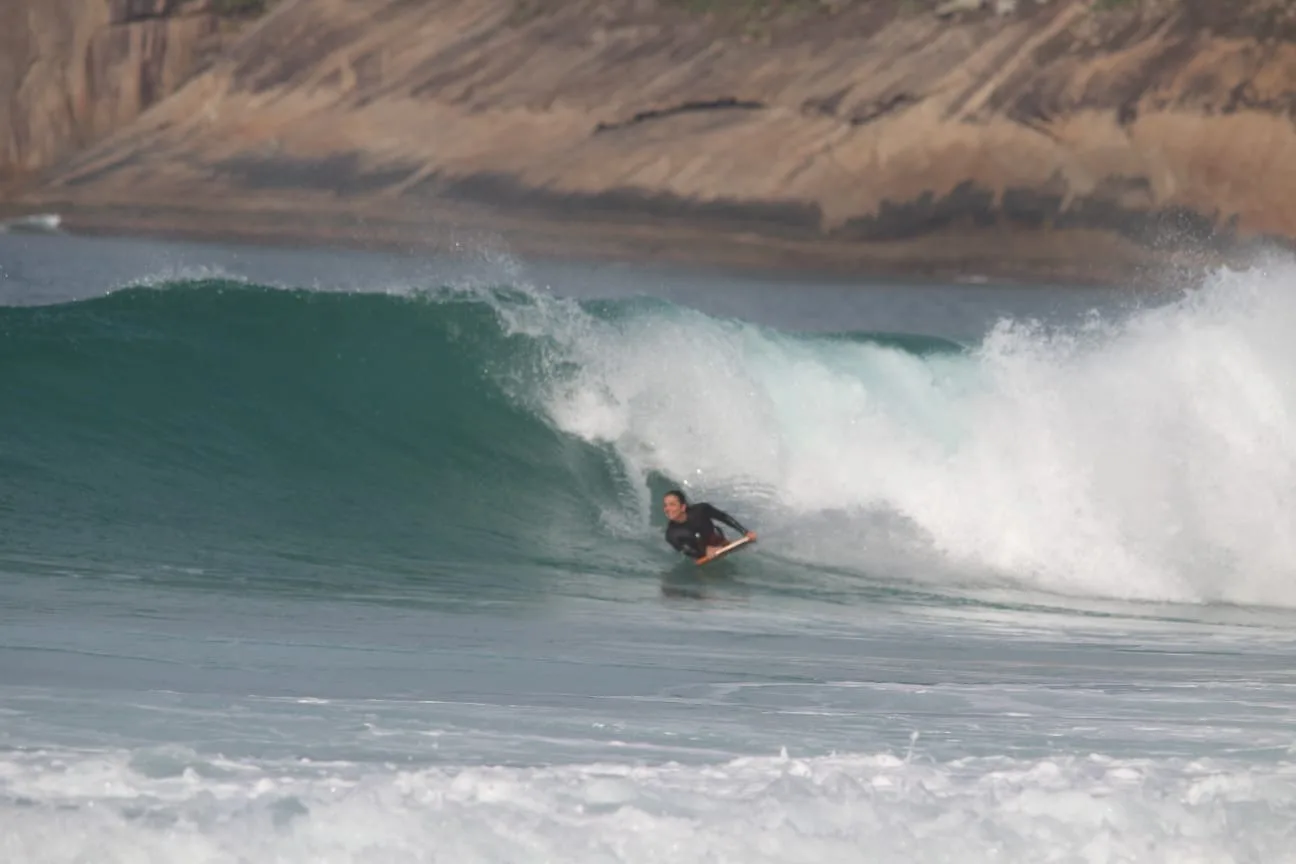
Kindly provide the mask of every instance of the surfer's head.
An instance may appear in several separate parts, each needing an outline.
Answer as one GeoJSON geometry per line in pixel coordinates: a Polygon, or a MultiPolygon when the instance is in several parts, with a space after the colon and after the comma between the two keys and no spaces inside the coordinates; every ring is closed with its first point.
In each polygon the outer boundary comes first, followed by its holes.
{"type": "Polygon", "coordinates": [[[673,489],[665,493],[663,500],[663,509],[666,516],[670,521],[679,522],[684,521],[687,509],[687,501],[683,492],[677,489],[673,489]]]}

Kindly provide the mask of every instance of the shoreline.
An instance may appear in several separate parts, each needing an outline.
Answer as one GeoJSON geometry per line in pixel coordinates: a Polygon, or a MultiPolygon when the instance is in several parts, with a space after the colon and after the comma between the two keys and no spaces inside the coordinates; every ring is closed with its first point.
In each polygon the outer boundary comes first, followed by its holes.
{"type": "Polygon", "coordinates": [[[776,231],[727,230],[700,219],[657,219],[628,213],[596,221],[593,214],[517,214],[484,208],[437,204],[421,207],[417,213],[303,206],[271,208],[267,206],[198,208],[161,204],[84,204],[63,199],[27,200],[0,206],[0,220],[43,214],[58,214],[64,232],[77,236],[148,237],[165,240],[295,248],[332,247],[356,251],[409,255],[468,255],[494,251],[538,262],[651,265],[777,278],[781,276],[831,280],[894,280],[919,283],[1087,286],[1140,291],[1163,287],[1167,278],[1179,282],[1235,260],[1236,256],[1178,250],[1158,254],[1109,232],[1086,230],[1037,231],[998,227],[966,227],[908,239],[876,242],[831,237],[781,236],[776,231]]]}

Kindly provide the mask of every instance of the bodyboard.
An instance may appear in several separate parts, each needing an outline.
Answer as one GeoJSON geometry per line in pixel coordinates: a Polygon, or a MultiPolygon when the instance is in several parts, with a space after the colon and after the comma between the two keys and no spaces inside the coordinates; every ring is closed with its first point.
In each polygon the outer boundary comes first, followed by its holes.
{"type": "Polygon", "coordinates": [[[744,536],[722,547],[714,553],[695,560],[698,565],[703,565],[727,556],[738,549],[755,541],[754,539],[744,536]]]}

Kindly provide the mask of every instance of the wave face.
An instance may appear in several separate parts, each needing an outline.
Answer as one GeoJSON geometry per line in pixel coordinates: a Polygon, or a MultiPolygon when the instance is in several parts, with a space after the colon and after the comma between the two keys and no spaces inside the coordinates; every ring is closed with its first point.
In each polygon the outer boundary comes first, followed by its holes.
{"type": "Polygon", "coordinates": [[[610,482],[588,445],[557,433],[511,400],[500,382],[531,361],[533,343],[505,334],[491,301],[447,297],[423,300],[374,295],[277,290],[222,281],[198,281],[124,290],[96,299],[52,307],[4,309],[0,319],[5,338],[0,400],[11,406],[1,449],[9,503],[27,524],[21,533],[34,552],[139,548],[171,564],[206,552],[236,566],[236,548],[251,570],[267,555],[328,565],[393,566],[422,559],[507,561],[511,556],[531,556],[555,532],[579,549],[582,533],[562,521],[597,518],[599,502],[615,494],[605,486],[592,491],[572,482],[589,468],[593,485],[610,482]]]}
{"type": "Polygon", "coordinates": [[[1002,584],[1065,595],[1296,606],[1292,579],[1296,350],[1287,334],[1294,303],[1284,288],[1289,272],[1226,273],[1176,303],[1064,330],[1005,320],[974,347],[903,334],[798,334],[710,316],[658,300],[577,302],[517,288],[454,288],[404,296],[286,290],[220,280],[174,281],[62,305],[0,309],[0,468],[5,480],[0,502],[16,523],[4,546],[32,561],[114,554],[173,564],[220,561],[225,567],[261,574],[267,560],[394,574],[445,568],[657,571],[672,558],[661,542],[656,496],[676,483],[750,521],[766,539],[752,567],[797,567],[807,578],[899,579],[943,586],[1002,584]]]}

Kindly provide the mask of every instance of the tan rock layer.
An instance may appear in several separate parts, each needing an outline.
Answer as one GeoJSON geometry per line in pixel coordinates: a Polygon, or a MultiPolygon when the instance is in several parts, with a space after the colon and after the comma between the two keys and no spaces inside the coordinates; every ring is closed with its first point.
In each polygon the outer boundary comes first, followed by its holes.
{"type": "Polygon", "coordinates": [[[220,22],[205,0],[38,0],[7,0],[0,4],[0,142],[0,181],[33,174],[130,123],[145,109],[173,92],[219,49],[220,22]]]}
{"type": "MultiPolygon", "coordinates": [[[[1117,4],[1072,0],[1021,2],[1006,16],[979,9],[941,17],[918,0],[862,0],[753,26],[648,0],[426,0],[286,0],[210,69],[122,132],[64,165],[44,195],[100,205],[201,202],[210,207],[304,206],[347,213],[448,201],[591,219],[664,216],[709,221],[795,238],[892,241],[970,225],[1111,231],[1146,242],[1161,241],[1168,229],[1196,241],[1234,233],[1296,238],[1296,12],[1279,0],[1133,0],[1117,4]]],[[[89,100],[68,114],[108,128],[89,100]]],[[[117,54],[142,67],[147,50],[133,42],[117,54]]],[[[88,94],[89,81],[69,90],[88,94]]]]}

